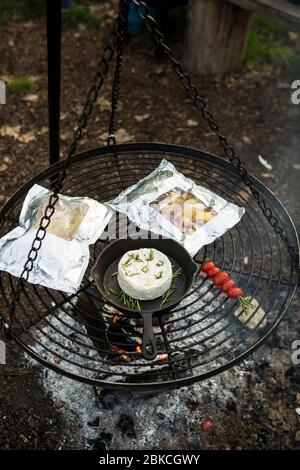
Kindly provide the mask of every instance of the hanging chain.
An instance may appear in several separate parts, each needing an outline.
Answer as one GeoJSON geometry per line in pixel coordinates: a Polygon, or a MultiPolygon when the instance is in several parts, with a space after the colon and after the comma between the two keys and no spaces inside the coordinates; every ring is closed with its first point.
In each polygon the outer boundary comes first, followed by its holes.
{"type": "Polygon", "coordinates": [[[19,299],[23,285],[23,281],[28,281],[30,273],[36,260],[46,234],[47,229],[51,221],[51,218],[55,210],[55,206],[59,198],[58,194],[60,192],[73,156],[77,148],[77,144],[81,139],[89,117],[93,110],[94,105],[98,97],[99,92],[103,85],[104,81],[109,69],[109,65],[113,57],[117,47],[119,39],[118,27],[119,19],[114,25],[111,33],[109,43],[105,48],[98,64],[97,69],[79,118],[73,135],[73,139],[68,148],[67,157],[64,161],[57,180],[53,188],[48,204],[40,221],[39,227],[36,233],[29,252],[16,288],[13,299],[9,307],[10,311],[14,312],[16,303],[19,299]]]}
{"type": "MultiPolygon", "coordinates": [[[[120,88],[122,74],[124,54],[125,36],[127,31],[128,13],[128,2],[125,0],[120,0],[119,7],[118,31],[117,56],[112,88],[111,101],[111,113],[108,130],[107,146],[115,146],[117,142],[115,134],[116,130],[116,115],[119,102],[120,88]]],[[[113,154],[122,189],[124,189],[124,183],[120,166],[118,154],[115,149],[113,149],[113,154]]]]}
{"type": "Polygon", "coordinates": [[[119,102],[120,86],[122,76],[122,72],[124,55],[124,50],[125,36],[127,29],[128,8],[128,4],[125,0],[120,0],[119,10],[120,12],[118,20],[118,41],[116,50],[117,54],[117,58],[113,82],[111,100],[111,113],[108,131],[107,145],[116,145],[116,139],[115,135],[116,129],[116,114],[119,102]]]}
{"type": "MultiPolygon", "coordinates": [[[[124,37],[126,29],[129,0],[120,0],[119,16],[112,30],[109,42],[102,55],[85,103],[75,129],[72,141],[68,148],[68,152],[44,213],[34,239],[16,289],[13,300],[9,308],[12,313],[15,309],[16,303],[19,299],[24,280],[28,281],[30,273],[36,260],[52,216],[55,210],[55,206],[59,198],[58,194],[61,190],[72,157],[76,151],[78,142],[82,138],[87,122],[109,69],[109,65],[115,52],[118,54],[113,85],[111,117],[109,127],[108,145],[115,144],[116,112],[118,105],[124,46],[124,37]]],[[[298,255],[278,220],[273,214],[262,195],[253,187],[253,183],[240,159],[221,131],[219,126],[214,119],[203,98],[199,95],[198,90],[180,64],[174,57],[170,48],[166,45],[164,36],[157,28],[157,21],[151,16],[149,8],[145,2],[137,0],[132,0],[138,15],[145,23],[148,30],[152,31],[156,43],[160,46],[170,62],[173,69],[195,106],[216,136],[228,159],[237,169],[244,182],[250,189],[263,213],[275,231],[286,245],[289,253],[297,263],[298,255]]]]}
{"type": "Polygon", "coordinates": [[[253,182],[249,176],[247,171],[240,159],[236,154],[232,146],[228,142],[226,138],[221,132],[219,125],[217,124],[207,106],[205,100],[200,96],[196,87],[187,73],[183,69],[180,63],[174,57],[171,49],[165,43],[165,37],[157,28],[157,21],[151,16],[149,8],[144,1],[132,0],[138,15],[145,22],[146,28],[152,32],[156,43],[161,47],[164,53],[168,58],[173,69],[187,93],[193,102],[197,110],[200,111],[204,119],[217,137],[220,144],[224,151],[225,155],[229,160],[237,169],[244,182],[250,189],[254,198],[257,202],[263,213],[275,231],[286,245],[288,251],[292,258],[298,263],[298,254],[286,234],[284,230],[279,224],[278,219],[273,215],[272,210],[268,207],[264,198],[253,186],[253,182]]]}

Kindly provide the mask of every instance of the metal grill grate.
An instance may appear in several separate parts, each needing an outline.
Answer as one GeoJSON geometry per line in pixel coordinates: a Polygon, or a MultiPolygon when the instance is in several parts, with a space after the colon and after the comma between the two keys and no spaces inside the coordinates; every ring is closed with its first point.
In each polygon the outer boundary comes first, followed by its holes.
{"type": "MultiPolygon", "coordinates": [[[[8,323],[12,337],[19,342],[27,352],[50,368],[75,379],[101,386],[121,388],[158,389],[183,386],[212,376],[237,363],[258,347],[275,328],[285,313],[294,295],[298,280],[298,260],[292,260],[285,244],[273,229],[234,166],[220,158],[197,150],[164,144],[135,143],[116,146],[122,181],[125,187],[133,184],[153,170],[164,157],[172,162],[177,169],[198,183],[225,197],[229,201],[245,207],[246,212],[240,223],[212,244],[203,248],[194,259],[200,264],[204,258],[214,261],[217,266],[231,274],[241,288],[249,295],[253,295],[259,305],[245,317],[240,310],[238,302],[229,299],[200,274],[193,287],[182,302],[170,313],[153,323],[159,355],[153,362],[145,361],[140,352],[142,328],[139,320],[119,314],[102,301],[89,275],[89,268],[78,294],[70,295],[25,283],[13,319],[1,308],[1,317],[8,323]]],[[[63,193],[74,196],[88,196],[103,202],[111,199],[119,193],[122,186],[111,147],[91,150],[74,156],[65,181],[63,193]]],[[[19,213],[26,193],[35,182],[51,189],[63,164],[58,163],[36,176],[18,191],[0,211],[0,237],[18,224],[19,213]]],[[[263,196],[298,254],[298,238],[291,219],[278,199],[259,181],[250,176],[256,190],[263,196]]],[[[8,274],[0,272],[0,288],[4,301],[8,307],[18,281],[8,274]]],[[[107,241],[103,237],[91,249],[90,267],[107,241]]],[[[128,221],[122,217],[116,221],[121,229],[126,229],[128,221]]]]}

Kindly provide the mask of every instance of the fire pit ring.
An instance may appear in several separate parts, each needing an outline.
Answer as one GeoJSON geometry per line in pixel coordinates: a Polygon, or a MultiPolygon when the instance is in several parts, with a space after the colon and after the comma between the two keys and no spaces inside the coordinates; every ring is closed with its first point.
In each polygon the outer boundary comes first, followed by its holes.
{"type": "MultiPolygon", "coordinates": [[[[96,148],[76,155],[72,158],[62,193],[74,196],[88,196],[104,202],[119,194],[121,188],[131,185],[148,174],[165,158],[173,163],[179,171],[234,203],[245,207],[246,212],[240,223],[212,244],[205,247],[196,255],[195,261],[201,263],[203,259],[210,259],[237,280],[239,286],[256,299],[257,306],[246,318],[239,309],[238,303],[228,299],[204,277],[198,276],[194,286],[180,304],[154,325],[159,354],[152,362],[143,360],[140,351],[141,325],[120,315],[95,294],[88,268],[82,285],[77,294],[70,295],[25,283],[13,319],[5,308],[1,308],[0,314],[10,337],[19,343],[28,354],[46,366],[69,377],[87,383],[108,388],[155,390],[181,387],[213,376],[237,364],[261,345],[278,325],[293,299],[299,278],[298,239],[294,225],[280,201],[256,178],[249,176],[256,191],[262,195],[294,248],[294,259],[279,233],[273,228],[235,167],[222,158],[194,149],[159,143],[130,143],[111,147],[96,148]],[[117,157],[119,172],[116,166],[117,157]]],[[[37,175],[16,192],[0,211],[0,237],[17,225],[20,211],[26,194],[33,184],[38,183],[50,189],[64,163],[59,162],[37,175]]],[[[0,293],[5,305],[9,306],[18,281],[7,273],[0,272],[0,293]]],[[[90,268],[106,242],[104,238],[95,244],[91,253],[90,268]]],[[[126,228],[128,221],[118,220],[119,229],[126,228]]]]}

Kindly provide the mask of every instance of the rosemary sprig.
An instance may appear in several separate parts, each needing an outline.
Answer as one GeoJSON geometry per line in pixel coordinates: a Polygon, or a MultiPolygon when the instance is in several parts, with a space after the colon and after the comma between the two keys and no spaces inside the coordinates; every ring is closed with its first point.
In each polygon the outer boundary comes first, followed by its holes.
{"type": "Polygon", "coordinates": [[[104,289],[105,291],[108,295],[113,294],[113,295],[117,295],[119,294],[110,287],[104,285],[104,289]]]}
{"type": "Polygon", "coordinates": [[[133,254],[130,254],[129,253],[128,258],[125,263],[122,264],[124,265],[122,265],[124,268],[125,269],[131,264],[134,257],[134,255],[133,254]]]}
{"type": "Polygon", "coordinates": [[[157,267],[160,267],[164,265],[164,262],[161,260],[159,260],[156,264],[157,267]]]}
{"type": "MultiPolygon", "coordinates": [[[[169,290],[163,295],[162,299],[163,299],[160,306],[162,308],[163,305],[171,300],[171,297],[174,292],[174,291],[176,288],[176,287],[172,282],[172,284],[169,290]]],[[[180,276],[183,272],[182,268],[180,266],[173,274],[173,279],[180,276]]],[[[174,267],[172,264],[172,268],[174,267]]]]}
{"type": "Polygon", "coordinates": [[[143,264],[144,260],[141,258],[140,258],[139,254],[130,253],[128,256],[128,258],[123,265],[122,265],[124,269],[129,268],[127,267],[131,266],[133,261],[142,262],[143,264]]]}
{"type": "Polygon", "coordinates": [[[148,261],[152,261],[154,258],[154,252],[152,248],[151,248],[149,252],[149,254],[147,258],[145,259],[148,261]]]}
{"type": "Polygon", "coordinates": [[[172,295],[174,291],[175,290],[171,288],[164,294],[163,299],[160,306],[162,308],[165,303],[169,302],[172,295]]]}
{"type": "Polygon", "coordinates": [[[140,273],[129,273],[125,271],[125,275],[129,277],[132,277],[137,275],[140,273]]]}
{"type": "Polygon", "coordinates": [[[173,278],[175,278],[181,276],[183,272],[182,268],[181,267],[177,269],[173,274],[173,278]]]}
{"type": "Polygon", "coordinates": [[[124,306],[125,307],[133,311],[141,311],[141,307],[139,301],[140,300],[134,299],[127,294],[123,291],[121,291],[120,298],[121,296],[121,300],[124,306]]]}
{"type": "Polygon", "coordinates": [[[239,301],[242,309],[247,316],[250,313],[251,309],[255,308],[255,306],[256,305],[252,304],[251,299],[250,297],[239,297],[239,301]]]}
{"type": "Polygon", "coordinates": [[[155,275],[156,280],[157,279],[161,279],[162,277],[163,272],[161,271],[155,275]]]}
{"type": "Polygon", "coordinates": [[[137,254],[133,256],[133,259],[138,262],[143,262],[145,261],[141,258],[140,257],[138,253],[137,254]]]}

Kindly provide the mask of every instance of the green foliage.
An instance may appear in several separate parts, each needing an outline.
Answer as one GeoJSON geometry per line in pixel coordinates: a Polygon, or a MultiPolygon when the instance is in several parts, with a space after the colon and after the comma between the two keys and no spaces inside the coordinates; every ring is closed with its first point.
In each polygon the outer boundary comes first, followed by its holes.
{"type": "Polygon", "coordinates": [[[0,0],[0,26],[6,25],[13,14],[26,18],[30,18],[43,16],[46,11],[46,2],[43,0],[0,0]]]}
{"type": "Polygon", "coordinates": [[[8,12],[4,10],[1,10],[0,8],[0,27],[3,26],[4,26],[8,23],[9,19],[9,17],[10,17],[8,12]]]}
{"type": "Polygon", "coordinates": [[[297,58],[299,58],[299,46],[290,43],[288,36],[288,29],[287,27],[272,20],[272,19],[255,14],[253,18],[249,41],[246,53],[245,60],[246,65],[256,64],[267,65],[285,70],[286,71],[291,72],[297,63],[297,58]]]}
{"type": "Polygon", "coordinates": [[[9,83],[9,88],[14,92],[18,93],[23,94],[30,92],[34,87],[34,81],[28,76],[23,76],[17,77],[11,81],[10,85],[9,83]]]}
{"type": "Polygon", "coordinates": [[[97,13],[90,11],[87,7],[82,5],[74,4],[73,6],[63,11],[63,20],[65,24],[70,25],[84,24],[88,26],[93,26],[102,24],[103,19],[101,15],[97,13]]]}
{"type": "Polygon", "coordinates": [[[269,43],[263,40],[259,36],[255,35],[251,35],[248,46],[245,60],[247,64],[259,63],[263,63],[271,65],[277,67],[282,67],[287,66],[289,60],[293,53],[289,47],[284,45],[277,45],[273,43],[274,42],[269,43]]]}
{"type": "Polygon", "coordinates": [[[255,14],[252,21],[252,30],[256,33],[274,40],[280,36],[285,35],[289,30],[286,26],[271,19],[267,17],[259,15],[260,14],[255,14]]]}
{"type": "MultiPolygon", "coordinates": [[[[33,18],[42,16],[46,14],[46,0],[0,0],[0,27],[6,25],[9,21],[13,14],[25,18],[33,18]]],[[[89,26],[101,24],[103,19],[100,14],[90,11],[88,7],[78,4],[78,0],[77,3],[63,12],[63,19],[66,24],[70,25],[85,24],[89,26]]],[[[104,0],[99,0],[95,3],[102,3],[104,0]]]]}

